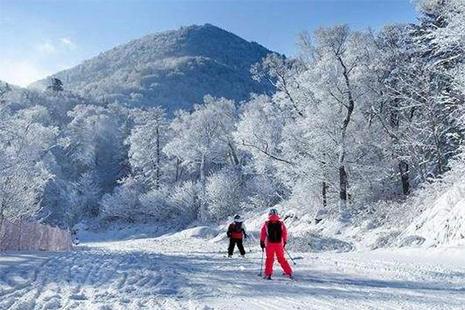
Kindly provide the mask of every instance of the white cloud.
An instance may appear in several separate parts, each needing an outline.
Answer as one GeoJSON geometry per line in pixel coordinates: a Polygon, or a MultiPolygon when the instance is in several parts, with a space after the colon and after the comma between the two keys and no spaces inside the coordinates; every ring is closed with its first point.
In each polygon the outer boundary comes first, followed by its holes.
{"type": "Polygon", "coordinates": [[[37,46],[37,50],[42,53],[45,54],[52,54],[56,52],[57,50],[55,46],[52,43],[48,42],[44,42],[46,43],[42,43],[37,46]]]}
{"type": "Polygon", "coordinates": [[[68,37],[64,37],[60,39],[61,44],[70,49],[74,49],[76,48],[76,44],[68,37]]]}
{"type": "Polygon", "coordinates": [[[26,86],[53,73],[70,67],[70,65],[66,63],[70,53],[77,47],[71,38],[67,37],[63,37],[59,39],[45,40],[38,44],[34,45],[33,48],[20,56],[9,56],[3,55],[0,49],[0,80],[20,86],[26,86]]]}
{"type": "Polygon", "coordinates": [[[38,66],[38,65],[26,60],[14,60],[0,59],[0,80],[13,84],[21,86],[26,86],[33,82],[43,78],[51,74],[52,73],[38,66]]]}
{"type": "Polygon", "coordinates": [[[56,41],[48,41],[37,45],[36,48],[41,54],[48,55],[54,54],[59,52],[63,52],[67,50],[73,50],[77,47],[75,43],[68,37],[63,37],[56,41]]]}

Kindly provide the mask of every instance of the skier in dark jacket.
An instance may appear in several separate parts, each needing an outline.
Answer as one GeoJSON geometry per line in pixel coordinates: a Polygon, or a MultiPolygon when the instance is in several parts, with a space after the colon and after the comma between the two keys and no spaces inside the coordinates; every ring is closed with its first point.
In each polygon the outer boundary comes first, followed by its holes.
{"type": "Polygon", "coordinates": [[[242,257],[245,257],[245,252],[243,244],[243,239],[248,237],[245,230],[245,226],[240,215],[236,214],[234,217],[234,222],[230,224],[228,228],[227,235],[230,240],[228,250],[228,257],[232,257],[234,250],[236,243],[239,250],[242,257]]]}

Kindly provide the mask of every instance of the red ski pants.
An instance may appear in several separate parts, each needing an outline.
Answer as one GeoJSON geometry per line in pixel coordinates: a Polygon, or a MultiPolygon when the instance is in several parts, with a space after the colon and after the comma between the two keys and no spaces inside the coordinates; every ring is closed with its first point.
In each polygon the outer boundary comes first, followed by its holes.
{"type": "Polygon", "coordinates": [[[287,261],[284,256],[284,249],[282,244],[280,243],[268,243],[266,246],[266,251],[265,272],[265,276],[271,276],[273,272],[274,256],[276,255],[277,259],[281,266],[285,274],[290,275],[292,275],[292,270],[288,262],[287,261]]]}

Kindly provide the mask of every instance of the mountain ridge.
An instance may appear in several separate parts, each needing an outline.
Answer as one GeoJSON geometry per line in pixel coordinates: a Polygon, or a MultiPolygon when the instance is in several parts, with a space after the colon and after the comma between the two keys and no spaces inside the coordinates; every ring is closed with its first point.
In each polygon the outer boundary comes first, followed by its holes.
{"type": "Polygon", "coordinates": [[[119,45],[83,62],[75,67],[61,71],[31,85],[32,88],[44,88],[51,76],[62,80],[66,89],[85,94],[110,102],[116,101],[129,106],[148,106],[161,105],[171,112],[179,108],[190,109],[194,103],[200,103],[206,94],[240,101],[247,99],[251,93],[269,93],[273,91],[272,85],[253,80],[250,75],[250,67],[268,54],[273,52],[255,42],[249,42],[230,32],[210,24],[183,26],[177,30],[170,30],[146,35],[138,39],[132,40],[125,44],[119,45]]]}

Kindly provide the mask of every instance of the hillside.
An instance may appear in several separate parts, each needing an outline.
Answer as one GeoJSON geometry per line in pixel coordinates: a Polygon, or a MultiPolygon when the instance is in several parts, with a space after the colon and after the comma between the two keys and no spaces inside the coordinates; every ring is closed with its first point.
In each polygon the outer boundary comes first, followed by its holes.
{"type": "Polygon", "coordinates": [[[427,197],[423,199],[419,199],[421,203],[414,207],[419,208],[422,212],[413,221],[401,235],[401,239],[415,243],[422,246],[428,247],[464,245],[465,239],[465,183],[463,177],[465,166],[463,159],[456,162],[452,170],[448,172],[442,180],[428,186],[418,195],[427,197]]]}
{"type": "MultiPolygon", "coordinates": [[[[149,35],[114,48],[84,62],[76,67],[56,73],[53,77],[61,78],[66,89],[111,101],[117,101],[132,106],[146,106],[163,105],[169,112],[179,108],[190,108],[193,103],[199,103],[206,94],[238,100],[248,99],[250,93],[264,93],[272,90],[272,86],[258,83],[250,77],[250,66],[271,52],[255,42],[249,42],[231,33],[209,24],[200,26],[196,25],[149,35]]],[[[48,78],[30,85],[35,88],[45,88],[48,78]]]]}

